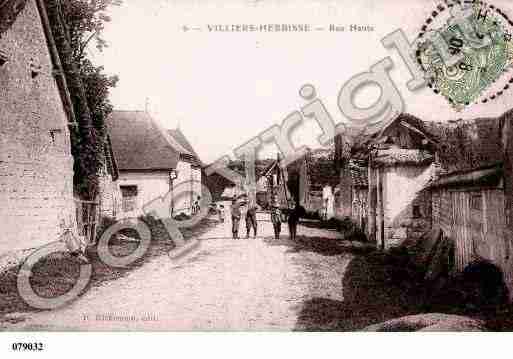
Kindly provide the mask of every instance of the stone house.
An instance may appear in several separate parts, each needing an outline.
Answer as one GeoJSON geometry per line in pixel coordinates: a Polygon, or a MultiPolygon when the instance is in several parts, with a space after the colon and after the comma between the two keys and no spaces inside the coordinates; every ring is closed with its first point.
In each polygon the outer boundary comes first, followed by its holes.
{"type": "Polygon", "coordinates": [[[404,149],[394,146],[385,150],[377,150],[371,155],[368,176],[369,187],[368,210],[368,232],[371,238],[375,238],[376,242],[386,249],[400,244],[407,239],[418,238],[429,229],[431,224],[430,199],[430,194],[427,189],[433,176],[433,155],[418,149],[404,149]]]}
{"type": "Polygon", "coordinates": [[[181,213],[190,214],[194,196],[201,196],[201,163],[195,154],[183,146],[175,137],[176,133],[166,130],[153,118],[146,111],[114,111],[108,119],[107,124],[111,138],[113,151],[119,172],[118,180],[122,198],[122,216],[141,215],[143,207],[155,200],[167,196],[171,193],[175,194],[179,192],[183,195],[173,195],[170,210],[175,216],[181,213]]]}
{"type": "Polygon", "coordinates": [[[176,182],[177,186],[185,186],[189,189],[189,193],[176,199],[174,212],[178,214],[182,212],[187,214],[191,214],[192,207],[203,194],[202,184],[204,184],[204,180],[203,165],[199,156],[181,130],[178,128],[176,129],[172,129],[167,131],[170,138],[170,142],[178,144],[180,146],[174,146],[180,153],[179,161],[176,170],[177,174],[177,178],[176,182]]]}
{"type": "MultiPolygon", "coordinates": [[[[367,237],[383,248],[388,248],[402,243],[405,239],[419,236],[429,229],[431,224],[430,195],[427,189],[434,173],[434,161],[437,143],[426,124],[413,116],[406,114],[400,114],[391,122],[358,139],[357,151],[353,151],[340,170],[340,196],[338,214],[339,219],[350,218],[359,226],[365,225],[367,237]],[[367,188],[367,199],[363,200],[363,188],[367,188]],[[366,182],[360,179],[366,173],[366,182]],[[361,217],[363,212],[367,217],[364,221],[361,217]]],[[[341,142],[336,140],[336,153],[340,153],[341,142]]]]}
{"type": "Polygon", "coordinates": [[[63,226],[75,226],[75,208],[73,198],[73,161],[71,150],[69,127],[75,124],[70,96],[52,34],[44,3],[40,0],[30,0],[16,1],[9,0],[0,2],[0,117],[2,121],[0,128],[0,214],[3,232],[0,242],[0,255],[10,251],[17,251],[41,246],[58,239],[63,226]]]}
{"type": "Polygon", "coordinates": [[[268,181],[266,177],[262,175],[258,179],[256,185],[257,188],[256,193],[256,200],[258,205],[262,208],[268,208],[271,204],[271,200],[268,181]]]}
{"type": "Polygon", "coordinates": [[[502,272],[511,299],[513,291],[513,261],[512,257],[513,221],[513,110],[499,117],[440,123],[425,122],[407,114],[400,115],[386,126],[373,133],[358,138],[350,152],[343,148],[343,142],[338,138],[336,142],[337,159],[340,163],[340,218],[349,218],[361,228],[365,228],[366,235],[385,249],[404,243],[408,248],[421,238],[429,253],[421,253],[417,257],[428,270],[429,278],[444,268],[449,269],[454,274],[460,273],[471,263],[482,261],[493,263],[502,272]],[[367,212],[367,224],[362,218],[361,212],[367,212]],[[366,174],[366,183],[360,179],[366,174]]]}
{"type": "Polygon", "coordinates": [[[278,191],[277,191],[280,180],[279,164],[278,160],[272,162],[263,170],[260,181],[263,182],[265,178],[265,186],[266,192],[265,196],[261,195],[259,197],[264,197],[266,202],[271,206],[275,203],[272,202],[277,199],[277,195],[278,191]]]}
{"type": "Polygon", "coordinates": [[[261,177],[265,179],[268,203],[273,205],[277,203],[281,208],[288,208],[288,203],[291,199],[300,197],[302,188],[298,188],[299,193],[291,193],[289,186],[289,177],[288,168],[281,167],[281,159],[279,154],[276,160],[272,161],[267,167],[263,169],[261,177]]]}
{"type": "Polygon", "coordinates": [[[282,166],[280,158],[270,163],[262,172],[262,177],[265,177],[269,195],[269,198],[277,199],[279,203],[283,208],[287,207],[290,200],[297,201],[306,211],[310,215],[322,215],[326,198],[330,204],[330,215],[334,212],[335,193],[334,192],[338,179],[334,170],[333,161],[330,157],[333,152],[329,149],[317,149],[315,150],[307,150],[305,154],[286,166],[282,166]]]}

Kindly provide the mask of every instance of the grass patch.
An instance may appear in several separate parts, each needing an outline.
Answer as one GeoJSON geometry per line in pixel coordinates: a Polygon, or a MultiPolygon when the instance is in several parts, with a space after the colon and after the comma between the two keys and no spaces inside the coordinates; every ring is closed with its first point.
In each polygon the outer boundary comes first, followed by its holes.
{"type": "MultiPolygon", "coordinates": [[[[35,292],[46,298],[56,297],[70,290],[78,277],[81,263],[74,257],[68,253],[59,253],[50,255],[38,261],[34,267],[30,281],[35,292]]],[[[95,247],[88,248],[87,255],[93,268],[93,273],[89,285],[84,291],[88,291],[91,287],[99,286],[127,275],[134,270],[155,258],[165,255],[175,247],[162,224],[150,219],[142,218],[149,226],[152,233],[152,241],[145,255],[125,268],[115,268],[105,265],[100,259],[95,247]]],[[[27,305],[18,294],[16,280],[20,265],[0,273],[0,322],[2,315],[15,312],[35,312],[40,311],[27,305]]],[[[116,256],[125,256],[133,252],[138,247],[138,242],[131,240],[124,240],[122,236],[114,236],[109,243],[111,253],[116,256]]],[[[200,236],[219,222],[209,219],[205,219],[193,228],[181,229],[185,240],[200,236]]],[[[131,236],[135,233],[125,232],[122,234],[131,236]]]]}

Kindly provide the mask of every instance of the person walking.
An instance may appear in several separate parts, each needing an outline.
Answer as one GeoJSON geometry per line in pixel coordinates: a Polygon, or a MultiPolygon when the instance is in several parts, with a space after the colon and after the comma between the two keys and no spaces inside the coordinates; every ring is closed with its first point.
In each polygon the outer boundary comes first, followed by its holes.
{"type": "Polygon", "coordinates": [[[195,215],[199,213],[201,209],[200,206],[201,197],[199,196],[198,196],[196,201],[195,201],[193,206],[192,209],[192,214],[195,215]]]}
{"type": "Polygon", "coordinates": [[[271,223],[272,221],[274,231],[275,239],[279,239],[280,236],[282,219],[281,216],[282,216],[282,212],[279,207],[278,203],[274,203],[271,210],[271,223]]]}
{"type": "Polygon", "coordinates": [[[232,231],[233,239],[238,239],[239,223],[241,218],[241,214],[240,203],[238,202],[236,196],[232,201],[231,209],[232,227],[232,231]]]}
{"type": "Polygon", "coordinates": [[[256,208],[255,206],[251,206],[247,209],[245,218],[246,222],[247,238],[249,238],[251,228],[253,228],[254,234],[254,238],[256,238],[257,234],[257,225],[256,212],[256,208]]]}
{"type": "Polygon", "coordinates": [[[297,203],[293,200],[292,199],[289,205],[288,224],[289,231],[291,240],[296,240],[297,234],[297,227],[299,220],[304,214],[304,209],[297,203]]]}

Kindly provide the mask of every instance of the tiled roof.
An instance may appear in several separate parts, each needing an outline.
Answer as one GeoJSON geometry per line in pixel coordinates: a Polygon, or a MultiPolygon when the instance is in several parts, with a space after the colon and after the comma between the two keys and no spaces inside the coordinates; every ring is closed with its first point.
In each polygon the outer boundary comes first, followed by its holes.
{"type": "Polygon", "coordinates": [[[175,169],[179,158],[179,153],[170,142],[166,133],[150,115],[143,111],[113,111],[106,122],[110,133],[113,151],[117,162],[118,167],[121,171],[126,170],[166,170],[175,169]]]}
{"type": "MultiPolygon", "coordinates": [[[[378,160],[384,164],[401,163],[419,164],[434,161],[434,152],[438,153],[439,171],[444,174],[449,174],[487,168],[502,163],[504,154],[503,133],[504,122],[513,118],[513,109],[500,117],[494,118],[483,118],[445,122],[423,121],[414,116],[407,114],[400,114],[387,123],[378,123],[356,138],[355,144],[351,150],[351,158],[365,160],[374,149],[378,148],[378,160]],[[388,146],[387,137],[392,132],[396,123],[411,130],[416,138],[410,147],[414,152],[403,150],[392,153],[382,152],[388,146]]],[[[343,151],[338,147],[336,154],[343,151]]]]}
{"type": "MultiPolygon", "coordinates": [[[[397,126],[402,126],[407,128],[414,134],[413,137],[419,138],[418,142],[411,145],[419,144],[421,139],[426,139],[432,142],[436,142],[437,126],[432,126],[431,123],[423,121],[412,115],[406,113],[396,114],[396,116],[388,121],[379,122],[368,127],[354,139],[354,143],[351,150],[351,158],[365,159],[373,147],[378,145],[384,141],[390,133],[397,126]]],[[[336,156],[342,150],[338,147],[336,150],[336,156]]],[[[339,141],[339,147],[342,145],[343,141],[339,141]]]]}

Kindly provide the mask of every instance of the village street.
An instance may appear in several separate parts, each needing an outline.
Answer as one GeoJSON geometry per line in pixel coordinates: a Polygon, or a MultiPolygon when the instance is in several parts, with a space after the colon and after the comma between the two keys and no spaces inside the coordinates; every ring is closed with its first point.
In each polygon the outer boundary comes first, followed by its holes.
{"type": "MultiPolygon", "coordinates": [[[[1,330],[108,330],[282,330],[335,329],[337,317],[344,313],[340,305],[344,299],[344,276],[349,264],[356,256],[351,249],[341,247],[346,241],[340,240],[340,234],[336,231],[316,228],[316,223],[301,225],[299,231],[301,244],[290,243],[285,224],[280,241],[273,240],[271,224],[264,215],[259,214],[259,237],[254,238],[234,240],[229,237],[230,223],[219,224],[201,236],[201,244],[197,250],[177,262],[165,255],[155,258],[126,276],[92,288],[75,302],[61,309],[36,313],[11,313],[9,322],[0,323],[1,330]],[[325,312],[333,309],[337,311],[337,316],[325,312]],[[334,308],[329,308],[333,303],[337,303],[334,308]]],[[[241,233],[246,231],[241,223],[241,233]]]]}

